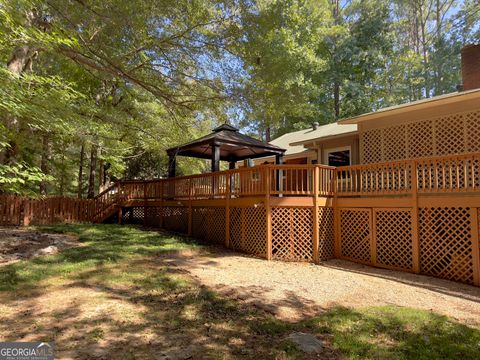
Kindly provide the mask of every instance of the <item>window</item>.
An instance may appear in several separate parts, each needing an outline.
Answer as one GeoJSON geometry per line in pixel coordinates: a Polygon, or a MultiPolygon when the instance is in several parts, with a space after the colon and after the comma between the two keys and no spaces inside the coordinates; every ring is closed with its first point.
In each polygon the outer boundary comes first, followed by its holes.
{"type": "Polygon", "coordinates": [[[324,153],[324,163],[330,166],[336,166],[334,167],[343,166],[347,166],[351,164],[351,150],[350,146],[346,147],[330,149],[326,149],[324,153]]]}

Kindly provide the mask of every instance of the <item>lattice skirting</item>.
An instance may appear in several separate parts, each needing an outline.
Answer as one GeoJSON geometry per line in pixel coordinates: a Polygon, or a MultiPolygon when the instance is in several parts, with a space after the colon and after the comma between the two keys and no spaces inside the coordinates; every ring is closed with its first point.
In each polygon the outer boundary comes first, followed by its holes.
{"type": "Polygon", "coordinates": [[[161,207],[157,207],[149,206],[145,208],[145,224],[146,226],[155,227],[161,227],[162,221],[162,216],[163,212],[161,207]]]}
{"type": "Polygon", "coordinates": [[[167,230],[183,233],[188,233],[188,207],[177,206],[179,207],[164,207],[162,215],[163,227],[167,230]]]}
{"type": "Polygon", "coordinates": [[[123,208],[122,211],[122,223],[129,224],[143,224],[144,218],[144,207],[131,207],[127,208],[123,208]]]}
{"type": "Polygon", "coordinates": [[[367,264],[372,263],[372,229],[371,225],[372,221],[371,209],[353,208],[345,208],[339,210],[340,236],[341,240],[340,249],[340,256],[346,259],[367,264]]]}
{"type": "Polygon", "coordinates": [[[312,208],[273,207],[272,210],[272,258],[282,260],[305,261],[311,261],[313,258],[313,212],[312,208]]]}
{"type": "Polygon", "coordinates": [[[452,280],[469,283],[473,283],[474,279],[474,263],[473,257],[474,253],[473,244],[478,244],[478,224],[476,221],[477,209],[456,207],[445,207],[443,208],[421,208],[419,212],[420,254],[420,265],[422,273],[452,280]],[[477,239],[473,238],[477,235],[477,239]]]}
{"type": "Polygon", "coordinates": [[[471,284],[480,277],[479,262],[478,258],[480,250],[478,235],[478,230],[480,226],[479,209],[464,207],[434,207],[432,208],[420,208],[418,214],[418,259],[414,260],[413,223],[413,212],[411,208],[343,208],[339,210],[340,257],[348,260],[391,269],[407,271],[413,271],[415,260],[420,264],[419,273],[471,284]]]}
{"type": "Polygon", "coordinates": [[[255,207],[234,207],[230,208],[230,247],[234,250],[236,250],[262,257],[266,257],[267,248],[266,243],[266,212],[264,207],[259,206],[255,207]]]}
{"type": "Polygon", "coordinates": [[[224,244],[226,231],[225,226],[225,208],[221,207],[194,207],[192,210],[192,236],[196,238],[204,240],[211,243],[224,244]]]}
{"type": "Polygon", "coordinates": [[[335,246],[334,223],[334,212],[333,208],[329,207],[320,207],[319,210],[319,260],[326,260],[331,259],[335,257],[334,250],[335,246]]]}

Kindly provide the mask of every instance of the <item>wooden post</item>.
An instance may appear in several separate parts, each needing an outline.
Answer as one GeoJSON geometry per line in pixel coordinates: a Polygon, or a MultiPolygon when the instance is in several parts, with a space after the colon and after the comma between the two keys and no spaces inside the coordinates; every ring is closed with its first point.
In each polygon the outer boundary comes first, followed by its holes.
{"type": "Polygon", "coordinates": [[[145,227],[147,223],[146,218],[147,220],[147,182],[145,181],[143,182],[144,190],[143,194],[144,200],[144,213],[143,224],[145,227]]]}
{"type": "Polygon", "coordinates": [[[159,223],[160,228],[163,228],[163,222],[164,204],[164,180],[162,180],[160,184],[160,225],[159,223]]]}
{"type": "MultiPolygon", "coordinates": [[[[230,208],[231,186],[231,173],[230,171],[226,173],[226,188],[227,194],[226,192],[225,209],[225,245],[228,249],[230,246],[230,208]]],[[[232,164],[232,162],[229,163],[232,164]]]]}
{"type": "Polygon", "coordinates": [[[370,241],[371,253],[371,264],[375,266],[377,261],[377,249],[376,228],[376,209],[372,208],[369,213],[370,219],[369,218],[370,223],[370,227],[371,237],[370,241]]]}
{"type": "Polygon", "coordinates": [[[314,189],[313,196],[314,196],[313,201],[313,262],[318,264],[320,260],[319,257],[319,210],[318,204],[319,186],[319,179],[320,181],[319,172],[319,167],[315,165],[314,170],[313,185],[314,189]]]}
{"type": "Polygon", "coordinates": [[[25,226],[29,226],[30,224],[31,208],[30,203],[32,202],[29,200],[23,200],[23,225],[25,226]]]}
{"type": "Polygon", "coordinates": [[[122,209],[121,205],[119,205],[118,210],[118,224],[121,225],[122,223],[122,209]]]}
{"type": "Polygon", "coordinates": [[[54,222],[54,220],[55,202],[56,199],[54,198],[47,198],[47,200],[50,206],[50,224],[53,224],[54,222]]]}
{"type": "Polygon", "coordinates": [[[174,178],[176,175],[176,154],[174,153],[170,153],[169,156],[168,175],[169,178],[174,178]]]}
{"type": "Polygon", "coordinates": [[[473,272],[473,281],[475,286],[480,286],[480,248],[479,229],[478,208],[472,208],[470,209],[472,221],[472,246],[473,246],[472,250],[473,272]]]}
{"type": "Polygon", "coordinates": [[[410,163],[411,169],[411,185],[412,207],[411,219],[412,223],[412,245],[413,267],[413,271],[416,273],[420,273],[420,261],[419,228],[419,220],[418,197],[418,187],[417,164],[413,159],[410,163]]]}
{"type": "Polygon", "coordinates": [[[214,143],[213,145],[212,143],[212,157],[211,162],[212,160],[211,167],[211,173],[218,172],[220,168],[220,147],[219,145],[214,143]]]}
{"type": "Polygon", "coordinates": [[[338,180],[338,173],[339,175],[338,169],[335,169],[334,172],[333,186],[334,192],[333,204],[334,226],[334,254],[335,258],[341,258],[341,233],[340,228],[341,224],[340,217],[340,210],[338,207],[338,199],[337,201],[338,193],[338,188],[337,184],[338,180]]]}
{"type": "Polygon", "coordinates": [[[193,222],[192,203],[192,180],[190,177],[188,184],[188,236],[190,236],[191,237],[193,233],[193,222]]]}
{"type": "Polygon", "coordinates": [[[266,237],[267,235],[266,242],[266,256],[267,260],[272,260],[272,219],[270,201],[270,167],[266,166],[264,170],[265,182],[266,189],[265,190],[265,202],[264,202],[266,213],[266,237]]]}

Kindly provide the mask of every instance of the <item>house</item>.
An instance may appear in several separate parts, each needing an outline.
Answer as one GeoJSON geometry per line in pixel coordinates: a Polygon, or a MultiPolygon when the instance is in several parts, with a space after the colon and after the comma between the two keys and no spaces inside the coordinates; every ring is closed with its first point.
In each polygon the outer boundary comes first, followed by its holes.
{"type": "MultiPolygon", "coordinates": [[[[316,122],[311,128],[284,134],[270,143],[286,149],[285,164],[302,164],[317,163],[335,166],[375,163],[390,161],[459,154],[480,151],[480,45],[469,45],[462,49],[462,84],[457,92],[385,108],[380,110],[341,120],[336,123],[320,126],[316,122]]],[[[263,163],[269,159],[256,160],[256,165],[263,163]]]]}
{"type": "MultiPolygon", "coordinates": [[[[341,166],[357,164],[359,152],[357,124],[341,125],[337,123],[333,123],[321,126],[317,123],[313,123],[311,128],[287,133],[271,141],[270,143],[285,149],[284,160],[284,164],[324,164],[334,166],[341,166]]],[[[273,158],[265,158],[256,160],[255,165],[259,165],[266,162],[273,163],[273,158]]]]}

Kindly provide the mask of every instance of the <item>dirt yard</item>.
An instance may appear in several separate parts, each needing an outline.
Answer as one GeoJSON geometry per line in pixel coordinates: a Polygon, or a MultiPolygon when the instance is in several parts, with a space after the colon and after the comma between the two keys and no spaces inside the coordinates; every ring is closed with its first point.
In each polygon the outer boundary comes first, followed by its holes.
{"type": "Polygon", "coordinates": [[[55,359],[153,359],[269,359],[273,360],[320,359],[454,359],[480,359],[480,288],[432,278],[372,268],[341,261],[330,261],[321,266],[302,263],[271,262],[201,245],[191,239],[169,233],[115,225],[56,225],[35,230],[0,229],[2,255],[21,254],[21,261],[17,258],[0,267],[0,340],[5,341],[43,341],[55,343],[55,359]],[[318,352],[307,353],[290,339],[304,335],[311,337],[320,343],[318,352]],[[50,255],[38,251],[54,246],[58,251],[50,255]]]}
{"type": "Polygon", "coordinates": [[[0,266],[4,266],[18,261],[35,257],[47,255],[53,255],[62,250],[79,245],[76,237],[63,234],[50,234],[23,228],[4,227],[0,229],[0,266]]]}
{"type": "Polygon", "coordinates": [[[465,322],[480,323],[480,288],[425,276],[374,268],[341,260],[330,260],[319,266],[306,263],[290,263],[275,261],[270,262],[241,255],[236,253],[220,252],[203,256],[185,256],[172,258],[168,261],[170,265],[180,268],[192,275],[200,282],[224,294],[237,296],[240,300],[260,306],[281,319],[296,320],[315,314],[320,310],[330,308],[335,305],[357,308],[384,305],[393,305],[424,309],[445,315],[465,322]]]}

